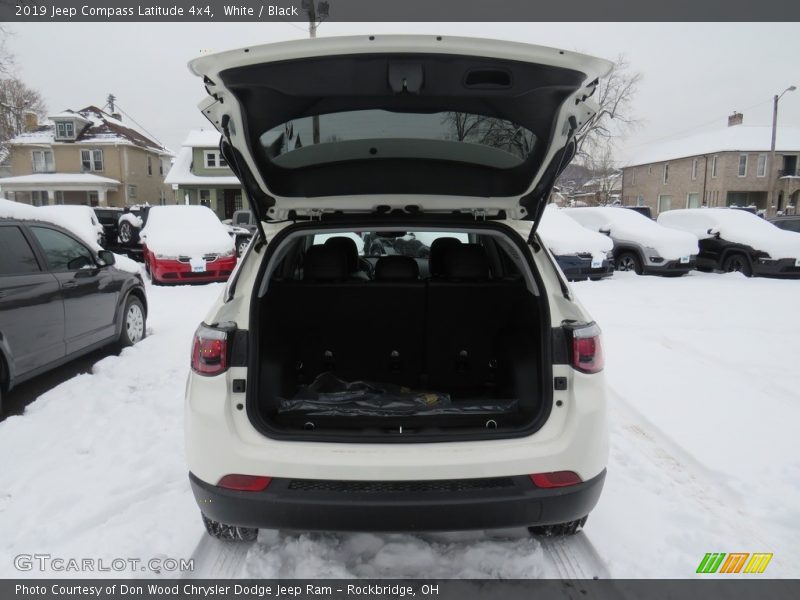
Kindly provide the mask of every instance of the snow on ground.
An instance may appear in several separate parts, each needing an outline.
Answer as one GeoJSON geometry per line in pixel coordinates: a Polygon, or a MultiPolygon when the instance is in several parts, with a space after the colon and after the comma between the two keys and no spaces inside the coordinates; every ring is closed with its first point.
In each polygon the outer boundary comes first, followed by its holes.
{"type": "MultiPolygon", "coordinates": [[[[573,289],[603,328],[606,347],[612,446],[606,489],[584,532],[562,546],[579,564],[589,562],[593,544],[614,577],[691,577],[705,552],[775,552],[768,576],[798,577],[798,541],[794,535],[800,504],[800,465],[794,432],[800,413],[796,389],[797,345],[800,323],[781,314],[795,310],[800,282],[744,278],[739,275],[692,274],[678,280],[617,273],[611,280],[573,284],[573,289]]],[[[18,576],[11,558],[20,553],[46,552],[61,557],[206,557],[196,575],[274,577],[552,577],[562,574],[555,545],[528,537],[524,530],[414,535],[386,534],[329,534],[263,531],[253,546],[230,546],[205,536],[187,480],[182,436],[183,394],[192,332],[223,287],[218,285],[148,289],[151,312],[146,340],[96,364],[92,374],[81,375],[45,393],[21,415],[0,423],[0,453],[8,458],[0,475],[0,577],[18,576]]]]}

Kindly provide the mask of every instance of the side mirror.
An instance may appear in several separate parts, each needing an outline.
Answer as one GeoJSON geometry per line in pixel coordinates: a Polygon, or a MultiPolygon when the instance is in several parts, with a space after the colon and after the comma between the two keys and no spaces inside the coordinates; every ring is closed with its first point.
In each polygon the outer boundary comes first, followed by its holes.
{"type": "Polygon", "coordinates": [[[718,229],[716,228],[709,228],[706,233],[717,239],[721,238],[720,237],[720,233],[718,229]]]}
{"type": "Polygon", "coordinates": [[[605,226],[598,229],[599,233],[609,236],[610,236],[611,231],[609,226],[605,226]]]}
{"type": "Polygon", "coordinates": [[[111,266],[115,264],[115,258],[114,254],[110,251],[106,250],[102,250],[98,252],[98,257],[103,264],[103,266],[111,266]]]}

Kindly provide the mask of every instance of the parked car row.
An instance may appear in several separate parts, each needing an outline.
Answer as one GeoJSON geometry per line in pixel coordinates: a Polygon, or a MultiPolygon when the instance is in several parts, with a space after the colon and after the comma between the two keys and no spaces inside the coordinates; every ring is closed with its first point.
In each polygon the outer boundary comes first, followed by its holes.
{"type": "Polygon", "coordinates": [[[649,219],[645,213],[625,207],[588,207],[559,209],[548,207],[544,214],[540,230],[542,239],[555,255],[568,280],[595,279],[602,275],[586,265],[591,254],[597,251],[596,242],[577,236],[565,227],[564,219],[568,217],[590,232],[604,235],[612,244],[610,257],[616,270],[667,276],[680,276],[696,268],[703,271],[741,272],[747,276],[800,277],[800,234],[791,228],[800,229],[800,217],[779,217],[770,223],[751,211],[728,208],[705,208],[672,210],[660,214],[656,220],[649,219]]]}

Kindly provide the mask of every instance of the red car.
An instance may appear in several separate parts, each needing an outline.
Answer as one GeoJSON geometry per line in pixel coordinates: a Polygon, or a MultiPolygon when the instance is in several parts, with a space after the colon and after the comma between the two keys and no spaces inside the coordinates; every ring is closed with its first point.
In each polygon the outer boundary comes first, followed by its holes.
{"type": "Polygon", "coordinates": [[[143,245],[145,266],[153,283],[177,283],[226,281],[235,267],[237,259],[233,240],[228,230],[209,207],[202,206],[177,205],[173,206],[157,206],[150,209],[146,225],[140,235],[143,245]]]}

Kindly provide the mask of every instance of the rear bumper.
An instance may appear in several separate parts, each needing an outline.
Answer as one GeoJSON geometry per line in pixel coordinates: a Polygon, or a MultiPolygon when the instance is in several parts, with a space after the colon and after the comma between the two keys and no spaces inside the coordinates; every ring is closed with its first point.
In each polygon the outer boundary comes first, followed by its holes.
{"type": "Polygon", "coordinates": [[[158,281],[167,282],[191,282],[226,281],[236,265],[236,256],[217,259],[206,263],[206,270],[202,272],[192,272],[191,264],[174,260],[152,259],[151,267],[153,275],[158,281]]]}
{"type": "Polygon", "coordinates": [[[202,481],[190,472],[191,487],[201,511],[211,519],[227,524],[245,527],[321,531],[369,531],[392,532],[415,531],[451,531],[555,524],[580,519],[593,509],[601,493],[605,477],[605,469],[598,476],[577,485],[552,489],[536,488],[527,475],[481,479],[434,481],[367,481],[361,482],[275,478],[264,492],[250,492],[227,490],[202,481]]]}

